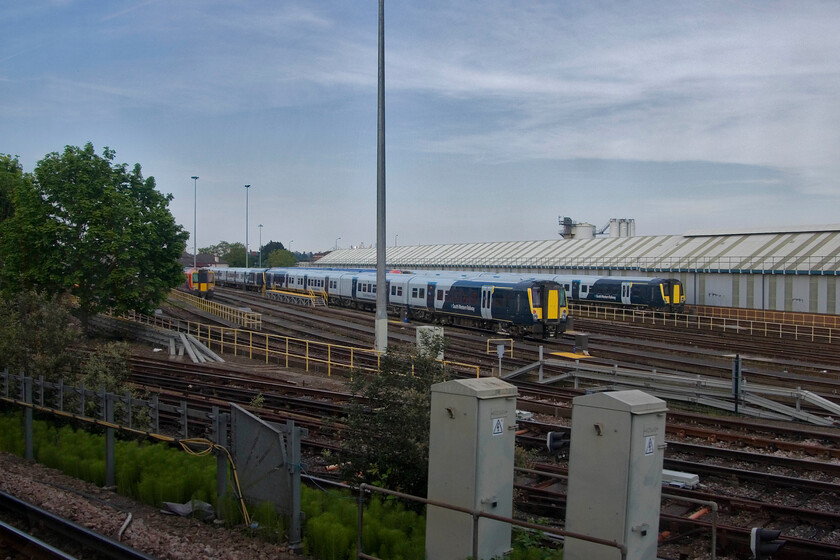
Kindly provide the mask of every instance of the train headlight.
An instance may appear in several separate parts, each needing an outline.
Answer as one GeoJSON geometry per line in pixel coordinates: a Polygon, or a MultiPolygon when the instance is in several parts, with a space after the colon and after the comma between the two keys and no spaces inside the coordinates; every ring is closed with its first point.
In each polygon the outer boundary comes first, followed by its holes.
{"type": "Polygon", "coordinates": [[[566,320],[567,318],[568,313],[566,309],[565,308],[562,312],[561,316],[561,320],[566,320]]]}

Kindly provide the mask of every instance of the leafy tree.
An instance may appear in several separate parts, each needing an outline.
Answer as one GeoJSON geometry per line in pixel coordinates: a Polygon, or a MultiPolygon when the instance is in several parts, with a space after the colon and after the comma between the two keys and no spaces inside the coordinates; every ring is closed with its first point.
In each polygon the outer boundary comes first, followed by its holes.
{"type": "Polygon", "coordinates": [[[270,253],[266,262],[268,267],[290,267],[295,265],[296,261],[295,256],[290,252],[281,248],[280,250],[276,250],[270,253]]]}
{"type": "Polygon", "coordinates": [[[77,354],[70,348],[80,340],[80,329],[70,312],[68,307],[61,302],[59,296],[48,297],[44,294],[31,291],[25,291],[8,298],[0,299],[0,369],[7,367],[11,373],[23,372],[27,375],[36,377],[42,375],[49,381],[55,381],[78,364],[77,354]]]}
{"type": "Polygon", "coordinates": [[[13,291],[34,287],[57,292],[68,291],[77,297],[81,317],[84,323],[91,314],[110,309],[117,313],[132,309],[148,312],[154,308],[170,289],[182,282],[182,270],[177,260],[184,250],[188,235],[174,220],[168,208],[172,196],[158,193],[152,176],[144,180],[139,163],[129,170],[127,164],[113,164],[115,152],[106,147],[101,156],[96,154],[92,144],[88,142],[83,148],[67,146],[62,154],[50,153],[36,165],[32,181],[19,185],[15,192],[15,214],[0,225],[0,252],[5,259],[0,286],[13,291]]]}
{"type": "Polygon", "coordinates": [[[13,200],[15,190],[23,184],[26,180],[17,157],[12,158],[11,156],[4,154],[0,154],[0,223],[11,217],[14,211],[13,200]]]}
{"type": "Polygon", "coordinates": [[[236,243],[229,244],[228,251],[220,257],[227,262],[230,267],[245,267],[245,247],[243,243],[236,242],[236,243]]]}
{"type": "Polygon", "coordinates": [[[270,241],[264,245],[263,244],[262,251],[263,255],[269,255],[275,251],[279,250],[283,250],[285,249],[284,245],[280,242],[270,241]]]}
{"type": "MultiPolygon", "coordinates": [[[[209,253],[215,255],[226,262],[231,267],[245,267],[245,247],[243,243],[238,242],[230,243],[222,240],[219,244],[199,249],[199,253],[209,253]]],[[[248,264],[257,262],[253,257],[248,264]]],[[[263,250],[263,256],[268,254],[263,250]]]]}
{"type": "Polygon", "coordinates": [[[231,244],[225,241],[221,241],[220,243],[207,247],[198,249],[198,253],[203,253],[212,254],[220,258],[224,258],[224,257],[230,250],[231,244]]]}
{"type": "Polygon", "coordinates": [[[390,351],[382,357],[379,373],[374,375],[356,375],[349,386],[354,396],[346,416],[340,453],[341,473],[346,480],[375,484],[414,495],[425,496],[427,491],[431,385],[447,380],[450,372],[433,358],[443,346],[442,340],[436,339],[426,345],[427,351],[420,355],[411,355],[403,351],[390,351]]]}
{"type": "Polygon", "coordinates": [[[86,387],[105,390],[114,393],[124,391],[130,377],[130,363],[131,351],[129,346],[123,342],[113,342],[99,346],[80,367],[80,378],[84,383],[86,387]]]}

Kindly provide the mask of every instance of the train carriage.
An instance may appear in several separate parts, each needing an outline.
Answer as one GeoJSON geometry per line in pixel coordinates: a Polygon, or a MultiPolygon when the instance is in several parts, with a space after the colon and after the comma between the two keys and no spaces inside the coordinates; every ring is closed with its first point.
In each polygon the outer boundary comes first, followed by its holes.
{"type": "MultiPolygon", "coordinates": [[[[515,335],[532,334],[539,336],[554,336],[564,331],[568,311],[562,287],[550,280],[524,280],[509,278],[477,279],[479,273],[463,273],[444,271],[422,271],[414,272],[392,271],[386,274],[386,298],[389,314],[429,322],[476,327],[487,330],[508,332],[515,335]]],[[[322,294],[330,303],[359,309],[374,310],[377,303],[377,276],[375,271],[366,269],[274,268],[265,271],[265,286],[269,289],[280,289],[297,292],[322,294]]],[[[249,284],[243,280],[240,287],[248,288],[249,284]]]]}

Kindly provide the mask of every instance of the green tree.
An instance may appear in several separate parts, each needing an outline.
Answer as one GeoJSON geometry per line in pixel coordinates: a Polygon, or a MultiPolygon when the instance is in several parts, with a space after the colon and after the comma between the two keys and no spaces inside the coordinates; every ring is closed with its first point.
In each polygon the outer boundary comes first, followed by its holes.
{"type": "Polygon", "coordinates": [[[290,267],[296,264],[295,256],[290,252],[284,249],[276,250],[270,253],[266,262],[268,267],[290,267]]]}
{"type": "Polygon", "coordinates": [[[14,211],[13,200],[15,191],[29,179],[24,176],[21,165],[16,157],[12,157],[6,154],[0,154],[0,223],[11,217],[14,211]]]}
{"type": "MultiPolygon", "coordinates": [[[[218,244],[199,249],[199,253],[207,253],[215,255],[227,263],[231,267],[245,267],[245,247],[243,243],[237,242],[231,243],[221,240],[218,244]]],[[[264,252],[264,256],[268,253],[264,252]]],[[[255,263],[257,261],[250,261],[255,263]]]]}
{"type": "Polygon", "coordinates": [[[53,293],[68,291],[78,298],[79,312],[84,323],[91,314],[110,309],[117,313],[132,309],[150,312],[170,289],[182,282],[182,269],[177,260],[184,250],[188,233],[176,224],[168,208],[172,196],[158,193],[152,176],[144,180],[139,163],[129,170],[127,164],[114,164],[115,151],[105,147],[102,156],[96,155],[92,144],[88,143],[83,148],[67,146],[62,154],[50,153],[36,165],[32,181],[18,186],[14,196],[15,214],[0,225],[0,253],[5,259],[0,285],[9,292],[31,287],[45,289],[53,293]]]}
{"type": "Polygon", "coordinates": [[[25,291],[0,300],[0,369],[7,367],[11,373],[23,372],[28,376],[44,376],[46,380],[53,382],[78,365],[78,354],[70,350],[81,338],[78,323],[72,316],[68,307],[61,302],[58,296],[47,297],[42,293],[31,291],[25,291]]]}
{"type": "Polygon", "coordinates": [[[283,250],[285,249],[284,245],[280,242],[274,241],[270,241],[262,246],[262,251],[263,255],[269,255],[273,252],[279,250],[283,250]]]}
{"type": "Polygon", "coordinates": [[[230,267],[245,267],[245,247],[243,243],[236,242],[228,245],[228,249],[226,253],[223,254],[221,258],[227,262],[230,267]]]}
{"type": "Polygon", "coordinates": [[[427,344],[428,351],[420,355],[411,355],[403,351],[390,351],[382,357],[379,374],[371,375],[357,374],[349,385],[354,398],[348,409],[340,451],[341,473],[345,480],[370,483],[419,496],[426,496],[427,490],[431,385],[447,380],[449,372],[442,364],[430,356],[436,356],[443,345],[442,340],[437,339],[427,344]]]}
{"type": "Polygon", "coordinates": [[[204,254],[212,254],[222,259],[230,250],[231,245],[225,241],[221,241],[220,243],[207,247],[198,249],[198,252],[204,254]]]}

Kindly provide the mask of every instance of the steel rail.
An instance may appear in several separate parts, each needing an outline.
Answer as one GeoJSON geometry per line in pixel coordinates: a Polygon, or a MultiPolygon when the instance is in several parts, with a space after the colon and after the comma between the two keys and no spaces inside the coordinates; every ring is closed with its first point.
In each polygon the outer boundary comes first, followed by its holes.
{"type": "Polygon", "coordinates": [[[0,492],[0,508],[8,511],[23,519],[27,519],[42,525],[48,530],[82,546],[88,551],[93,551],[103,558],[114,560],[155,560],[155,558],[77,524],[3,492],[0,492]]]}

